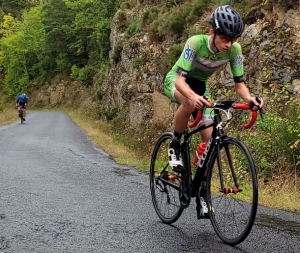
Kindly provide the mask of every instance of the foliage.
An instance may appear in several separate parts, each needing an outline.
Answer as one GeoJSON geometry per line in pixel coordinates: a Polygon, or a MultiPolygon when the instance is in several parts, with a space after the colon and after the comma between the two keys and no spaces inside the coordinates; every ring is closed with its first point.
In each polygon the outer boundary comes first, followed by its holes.
{"type": "MultiPolygon", "coordinates": [[[[109,34],[110,36],[110,23],[114,14],[123,0],[108,0],[104,2],[95,0],[50,0],[44,1],[28,0],[20,1],[10,0],[0,1],[0,18],[2,18],[0,29],[0,68],[4,77],[4,92],[10,97],[21,91],[24,91],[32,85],[41,84],[50,78],[57,74],[72,74],[72,78],[76,77],[84,82],[84,85],[90,86],[93,79],[92,74],[104,75],[107,66],[110,47],[109,34]],[[77,67],[78,73],[74,72],[77,67]]],[[[97,80],[103,80],[102,76],[97,80]]]]}
{"type": "Polygon", "coordinates": [[[144,26],[151,24],[156,18],[157,20],[157,16],[159,12],[159,10],[157,6],[151,6],[153,7],[149,8],[143,13],[142,20],[144,26]]]}
{"type": "Polygon", "coordinates": [[[169,35],[180,34],[184,31],[185,18],[187,14],[186,11],[182,10],[181,8],[173,7],[168,11],[159,16],[156,20],[150,24],[150,28],[152,32],[156,34],[157,36],[161,37],[169,35]]]}
{"type": "Polygon", "coordinates": [[[0,41],[1,49],[0,65],[5,74],[5,84],[4,86],[7,96],[15,96],[18,92],[23,92],[27,89],[30,80],[34,79],[35,75],[42,75],[44,72],[37,70],[38,62],[42,60],[44,56],[44,41],[45,37],[44,28],[41,22],[41,7],[34,7],[29,12],[25,12],[23,16],[23,22],[17,21],[10,15],[5,15],[1,24],[0,34],[2,36],[0,41]]]}
{"type": "Polygon", "coordinates": [[[26,5],[27,0],[1,0],[0,3],[1,8],[6,15],[11,15],[14,17],[20,17],[20,14],[25,7],[26,5]]]}
{"type": "Polygon", "coordinates": [[[290,97],[284,105],[283,109],[277,106],[278,104],[277,100],[270,101],[263,121],[259,120],[257,121],[254,129],[242,132],[237,129],[230,133],[235,136],[239,136],[249,146],[259,174],[264,176],[265,180],[269,180],[274,174],[281,173],[281,170],[290,171],[288,170],[296,169],[297,173],[300,174],[300,132],[299,128],[300,112],[300,106],[296,97],[290,97]]]}
{"type": "MultiPolygon", "coordinates": [[[[262,1],[232,0],[218,0],[214,1],[202,0],[156,0],[154,5],[149,6],[141,16],[129,23],[127,15],[137,4],[137,0],[49,0],[45,1],[31,0],[1,0],[0,5],[0,54],[1,88],[7,96],[14,97],[17,93],[25,91],[32,85],[42,84],[48,79],[57,74],[69,74],[72,79],[80,81],[86,86],[92,86],[97,79],[97,85],[103,81],[108,62],[111,45],[109,37],[111,20],[121,5],[121,9],[117,14],[123,30],[126,25],[125,35],[126,39],[142,31],[149,32],[156,41],[161,41],[166,38],[174,39],[174,44],[169,47],[167,52],[157,59],[152,59],[155,63],[157,72],[164,74],[170,69],[181,53],[183,48],[183,42],[187,37],[200,32],[193,27],[210,6],[215,3],[219,5],[228,4],[233,6],[244,15],[254,5],[270,8],[275,4],[290,8],[295,8],[299,7],[299,1],[285,0],[266,0],[262,1]]],[[[270,104],[266,111],[265,121],[258,121],[253,131],[247,131],[242,133],[236,129],[234,134],[242,138],[250,147],[258,169],[261,174],[268,178],[278,171],[281,166],[295,167],[299,174],[300,158],[300,144],[299,121],[300,109],[296,99],[291,99],[286,86],[281,90],[271,94],[270,104]],[[276,105],[285,104],[283,109],[276,105]]],[[[112,59],[115,63],[119,62],[123,48],[124,41],[119,40],[111,53],[112,59]]],[[[119,109],[110,109],[105,114],[107,120],[117,119],[119,109]]],[[[265,82],[272,69],[265,65],[261,72],[265,82]]],[[[139,136],[138,145],[146,147],[149,136],[139,136]]],[[[143,60],[140,56],[136,55],[133,61],[134,68],[138,68],[143,60]]],[[[227,89],[217,90],[215,91],[231,97],[231,90],[227,89]]],[[[99,91],[95,96],[101,100],[103,94],[99,91]]],[[[158,126],[151,126],[149,131],[153,129],[158,126]]],[[[204,24],[202,31],[206,29],[204,24]]]]}
{"type": "Polygon", "coordinates": [[[87,87],[92,85],[93,83],[93,78],[95,75],[96,71],[92,66],[88,66],[88,65],[79,70],[78,79],[80,81],[87,87]]]}
{"type": "Polygon", "coordinates": [[[181,43],[179,44],[175,44],[171,46],[170,47],[168,53],[168,58],[170,62],[170,64],[174,64],[176,61],[180,56],[183,50],[184,45],[181,43]]]}
{"type": "Polygon", "coordinates": [[[142,21],[140,20],[136,20],[138,21],[133,21],[128,27],[125,32],[126,37],[128,38],[132,36],[142,30],[142,21]]]}
{"type": "Polygon", "coordinates": [[[123,41],[118,41],[115,47],[114,46],[114,50],[112,56],[113,61],[116,63],[118,62],[121,56],[121,53],[123,49],[123,41]]]}
{"type": "Polygon", "coordinates": [[[195,0],[189,12],[187,20],[190,22],[192,22],[196,19],[195,18],[201,17],[206,9],[208,4],[211,1],[205,0],[195,0]]]}
{"type": "Polygon", "coordinates": [[[110,121],[114,119],[117,115],[119,111],[119,109],[117,108],[112,108],[108,110],[104,113],[104,114],[106,118],[107,121],[110,121]]]}

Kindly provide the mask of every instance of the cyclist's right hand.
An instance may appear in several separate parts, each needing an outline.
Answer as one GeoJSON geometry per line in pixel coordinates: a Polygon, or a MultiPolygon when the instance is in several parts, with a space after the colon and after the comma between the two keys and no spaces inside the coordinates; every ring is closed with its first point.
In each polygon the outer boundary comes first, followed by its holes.
{"type": "Polygon", "coordinates": [[[194,97],[192,99],[194,106],[196,109],[201,110],[204,108],[204,104],[205,105],[209,107],[211,106],[211,103],[203,96],[201,96],[195,93],[194,97]]]}

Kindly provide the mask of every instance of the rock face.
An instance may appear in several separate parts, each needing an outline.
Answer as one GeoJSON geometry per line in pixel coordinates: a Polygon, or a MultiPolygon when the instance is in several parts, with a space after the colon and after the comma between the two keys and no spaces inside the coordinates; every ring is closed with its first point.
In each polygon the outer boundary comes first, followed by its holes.
{"type": "MultiPolygon", "coordinates": [[[[170,102],[163,92],[163,78],[171,66],[165,59],[175,44],[183,46],[187,36],[165,35],[159,38],[155,37],[147,25],[130,35],[125,30],[132,24],[137,24],[145,12],[155,6],[165,4],[166,0],[137,0],[135,4],[132,0],[131,5],[119,10],[116,14],[111,24],[111,32],[110,41],[112,49],[110,53],[110,64],[100,90],[91,95],[91,91],[84,88],[78,83],[72,83],[67,79],[59,77],[50,85],[45,85],[42,90],[32,90],[31,103],[36,106],[41,105],[55,105],[75,106],[79,103],[84,104],[86,112],[92,112],[91,108],[95,108],[94,114],[105,120],[114,120],[122,126],[131,128],[135,131],[143,131],[152,125],[162,123],[167,126],[171,125],[177,105],[170,102]]],[[[271,97],[283,87],[291,94],[300,96],[300,4],[294,4],[295,1],[286,0],[287,9],[282,6],[267,7],[263,4],[253,7],[244,18],[246,24],[243,36],[238,40],[242,46],[244,57],[245,79],[251,93],[262,96],[266,98],[271,97]]],[[[226,66],[211,77],[209,81],[213,100],[218,100],[228,98],[236,100],[237,96],[233,91],[234,84],[229,66],[226,66]]],[[[211,6],[193,26],[195,28],[207,27],[207,21],[214,6],[211,6]]],[[[174,64],[177,58],[173,59],[171,64],[174,64]]]]}
{"type": "MultiPolygon", "coordinates": [[[[174,38],[168,38],[159,42],[154,39],[148,31],[143,30],[130,37],[126,37],[119,11],[115,16],[111,24],[111,35],[110,39],[112,49],[110,55],[110,67],[107,71],[107,75],[102,87],[101,115],[103,119],[107,113],[115,109],[123,116],[119,118],[137,130],[141,125],[158,122],[171,122],[177,105],[172,104],[163,93],[163,79],[166,72],[160,71],[157,65],[161,58],[174,43],[174,38]]],[[[270,89],[271,84],[278,88],[288,85],[288,90],[294,94],[300,94],[299,79],[300,53],[299,49],[300,37],[300,16],[299,5],[292,9],[287,10],[282,7],[264,8],[264,5],[256,7],[249,12],[244,33],[240,40],[245,58],[244,64],[246,81],[250,90],[254,94],[259,94],[266,97],[271,96],[274,90],[270,89]]],[[[226,89],[230,90],[234,85],[229,65],[211,77],[210,81],[211,91],[215,100],[225,98],[224,92],[218,92],[226,89]]],[[[126,14],[126,22],[132,22],[137,19],[152,5],[158,4],[156,0],[140,1],[132,8],[124,10],[126,14]]],[[[182,38],[183,44],[186,38],[182,38]]]]}

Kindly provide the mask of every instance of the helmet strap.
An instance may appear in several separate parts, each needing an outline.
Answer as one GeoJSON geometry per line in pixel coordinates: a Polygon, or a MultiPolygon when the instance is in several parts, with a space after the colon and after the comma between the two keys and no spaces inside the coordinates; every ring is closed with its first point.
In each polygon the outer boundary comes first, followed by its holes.
{"type": "Polygon", "coordinates": [[[214,53],[219,53],[220,52],[218,48],[215,43],[215,39],[216,33],[214,33],[213,40],[213,44],[216,49],[217,49],[217,52],[214,53]]]}

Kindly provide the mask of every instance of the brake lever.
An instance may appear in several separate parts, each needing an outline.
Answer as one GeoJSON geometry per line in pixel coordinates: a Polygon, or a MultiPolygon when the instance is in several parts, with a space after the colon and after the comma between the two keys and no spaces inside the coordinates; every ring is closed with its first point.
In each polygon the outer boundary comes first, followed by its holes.
{"type": "MultiPolygon", "coordinates": [[[[264,120],[264,113],[263,109],[259,107],[259,110],[258,108],[260,115],[260,116],[263,122],[264,120]]],[[[261,98],[258,96],[256,96],[256,100],[260,105],[261,101],[261,98]]]]}

